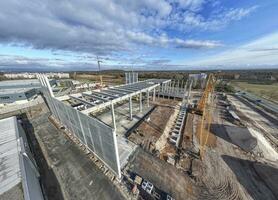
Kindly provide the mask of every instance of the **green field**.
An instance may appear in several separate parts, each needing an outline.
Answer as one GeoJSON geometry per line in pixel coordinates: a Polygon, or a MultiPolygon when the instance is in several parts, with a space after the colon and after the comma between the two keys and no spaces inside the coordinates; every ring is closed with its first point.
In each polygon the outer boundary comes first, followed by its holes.
{"type": "Polygon", "coordinates": [[[245,82],[231,82],[231,85],[242,90],[252,93],[256,95],[264,98],[270,100],[278,102],[278,83],[268,84],[256,84],[245,82]]]}

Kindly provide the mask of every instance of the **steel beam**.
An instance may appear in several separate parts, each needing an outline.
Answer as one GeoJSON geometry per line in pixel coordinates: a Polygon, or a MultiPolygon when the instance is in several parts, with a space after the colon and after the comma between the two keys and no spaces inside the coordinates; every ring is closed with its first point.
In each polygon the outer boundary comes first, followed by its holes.
{"type": "Polygon", "coordinates": [[[121,91],[126,92],[129,94],[134,92],[136,91],[122,88],[113,88],[113,90],[117,90],[121,91]]]}
{"type": "Polygon", "coordinates": [[[105,89],[104,92],[114,96],[116,97],[120,97],[118,96],[123,95],[123,93],[115,92],[117,91],[112,91],[109,89],[105,89]]]}
{"type": "Polygon", "coordinates": [[[103,96],[107,96],[111,98],[116,98],[118,97],[104,92],[103,93],[103,89],[101,92],[93,91],[91,91],[91,93],[99,96],[99,95],[103,96]]]}
{"type": "Polygon", "coordinates": [[[114,109],[114,105],[115,104],[111,103],[111,109],[112,121],[114,130],[116,133],[116,122],[114,109]]]}
{"type": "Polygon", "coordinates": [[[111,105],[111,103],[116,103],[127,99],[131,96],[133,96],[137,95],[141,92],[146,92],[147,90],[151,90],[159,86],[159,84],[155,84],[151,86],[141,90],[141,91],[132,92],[123,96],[117,98],[112,100],[95,106],[82,111],[81,112],[85,114],[88,114],[95,111],[106,107],[111,105]]]}
{"type": "Polygon", "coordinates": [[[112,88],[107,89],[112,92],[114,92],[122,95],[126,95],[127,94],[131,92],[125,92],[127,91],[123,92],[125,91],[120,91],[116,89],[112,88]]]}
{"type": "Polygon", "coordinates": [[[100,100],[104,102],[110,101],[107,99],[103,98],[96,95],[86,93],[82,93],[82,95],[90,97],[95,99],[100,100]]]}
{"type": "Polygon", "coordinates": [[[91,106],[95,106],[96,104],[89,102],[78,97],[72,96],[69,97],[75,100],[79,101],[83,103],[91,106]]]}
{"type": "Polygon", "coordinates": [[[132,111],[132,97],[129,97],[129,110],[130,120],[134,119],[133,118],[132,111]]]}
{"type": "Polygon", "coordinates": [[[135,91],[137,91],[143,88],[137,88],[126,86],[124,87],[118,88],[121,89],[130,90],[134,92],[135,91]]]}
{"type": "Polygon", "coordinates": [[[140,92],[139,97],[139,111],[142,112],[142,92],[140,92]]]}
{"type": "Polygon", "coordinates": [[[147,90],[147,107],[151,106],[149,104],[149,90],[147,90]]]}

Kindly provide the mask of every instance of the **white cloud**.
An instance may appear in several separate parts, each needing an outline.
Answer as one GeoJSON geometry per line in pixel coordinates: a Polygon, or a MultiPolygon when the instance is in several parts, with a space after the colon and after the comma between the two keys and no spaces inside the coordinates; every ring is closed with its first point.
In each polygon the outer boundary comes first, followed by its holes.
{"type": "MultiPolygon", "coordinates": [[[[248,16],[258,8],[257,6],[251,6],[253,7],[245,8],[234,8],[226,9],[222,8],[216,12],[211,14],[212,15],[204,16],[199,12],[194,11],[190,10],[190,9],[184,12],[178,12],[170,16],[171,26],[178,29],[183,31],[198,30],[218,30],[226,26],[230,23],[234,21],[238,21],[248,16]]],[[[198,9],[202,9],[201,5],[198,9]]]]}
{"type": "Polygon", "coordinates": [[[170,38],[166,35],[164,34],[157,37],[153,37],[149,35],[145,34],[141,32],[137,33],[133,32],[127,32],[127,37],[131,40],[138,43],[143,44],[166,47],[167,46],[172,46],[180,48],[195,48],[199,49],[200,48],[213,48],[218,47],[223,45],[218,41],[208,40],[184,40],[176,38],[170,38]]]}
{"type": "Polygon", "coordinates": [[[177,0],[177,1],[182,8],[184,8],[188,9],[192,11],[197,11],[201,10],[203,5],[205,2],[205,0],[177,0]]]}
{"type": "Polygon", "coordinates": [[[197,61],[186,62],[186,64],[191,65],[198,66],[202,65],[203,66],[214,66],[218,65],[227,66],[243,66],[254,65],[252,66],[261,65],[278,65],[278,31],[273,33],[255,40],[236,48],[230,49],[222,53],[217,54],[206,58],[200,59],[197,61]]]}
{"type": "Polygon", "coordinates": [[[142,0],[138,1],[122,0],[85,0],[76,2],[72,0],[60,0],[28,1],[23,3],[21,0],[12,0],[8,1],[0,1],[0,43],[17,43],[25,44],[38,49],[52,49],[89,52],[95,54],[109,54],[120,51],[128,51],[136,47],[136,45],[161,45],[162,47],[197,48],[211,48],[219,46],[219,42],[203,40],[188,40],[164,35],[165,29],[170,28],[182,31],[197,28],[205,30],[216,28],[235,20],[239,20],[252,12],[255,8],[244,9],[238,8],[228,10],[224,10],[216,15],[209,16],[207,20],[201,12],[205,4],[214,4],[212,0],[207,1],[203,0],[142,0]],[[174,5],[174,1],[179,6],[174,5]]]}

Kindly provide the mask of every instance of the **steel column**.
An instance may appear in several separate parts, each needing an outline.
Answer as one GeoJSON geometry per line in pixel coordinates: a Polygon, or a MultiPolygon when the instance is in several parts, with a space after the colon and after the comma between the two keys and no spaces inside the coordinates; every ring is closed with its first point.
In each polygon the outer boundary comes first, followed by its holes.
{"type": "Polygon", "coordinates": [[[149,90],[147,90],[147,107],[151,106],[149,104],[149,90]]]}
{"type": "Polygon", "coordinates": [[[113,126],[115,132],[116,130],[116,122],[115,118],[114,105],[115,104],[111,103],[111,111],[113,126]]]}
{"type": "Polygon", "coordinates": [[[142,111],[142,92],[140,92],[139,97],[139,109],[141,113],[142,111]]]}
{"type": "Polygon", "coordinates": [[[132,98],[130,95],[129,100],[129,110],[130,120],[134,119],[133,118],[132,111],[132,98]]]}

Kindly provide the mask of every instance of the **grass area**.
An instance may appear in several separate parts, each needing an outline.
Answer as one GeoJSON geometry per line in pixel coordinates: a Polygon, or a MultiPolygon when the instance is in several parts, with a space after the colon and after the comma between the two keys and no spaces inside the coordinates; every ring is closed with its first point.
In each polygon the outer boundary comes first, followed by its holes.
{"type": "MultiPolygon", "coordinates": [[[[120,76],[117,76],[102,74],[102,78],[103,84],[115,85],[119,84],[123,84],[124,82],[124,78],[120,76]]],[[[79,74],[76,76],[76,80],[80,80],[79,81],[88,83],[95,82],[100,82],[100,77],[97,75],[83,74],[79,74]]]]}
{"type": "Polygon", "coordinates": [[[245,82],[231,82],[232,87],[233,86],[241,89],[254,94],[261,97],[274,101],[278,102],[278,83],[268,84],[256,84],[245,82]]]}

